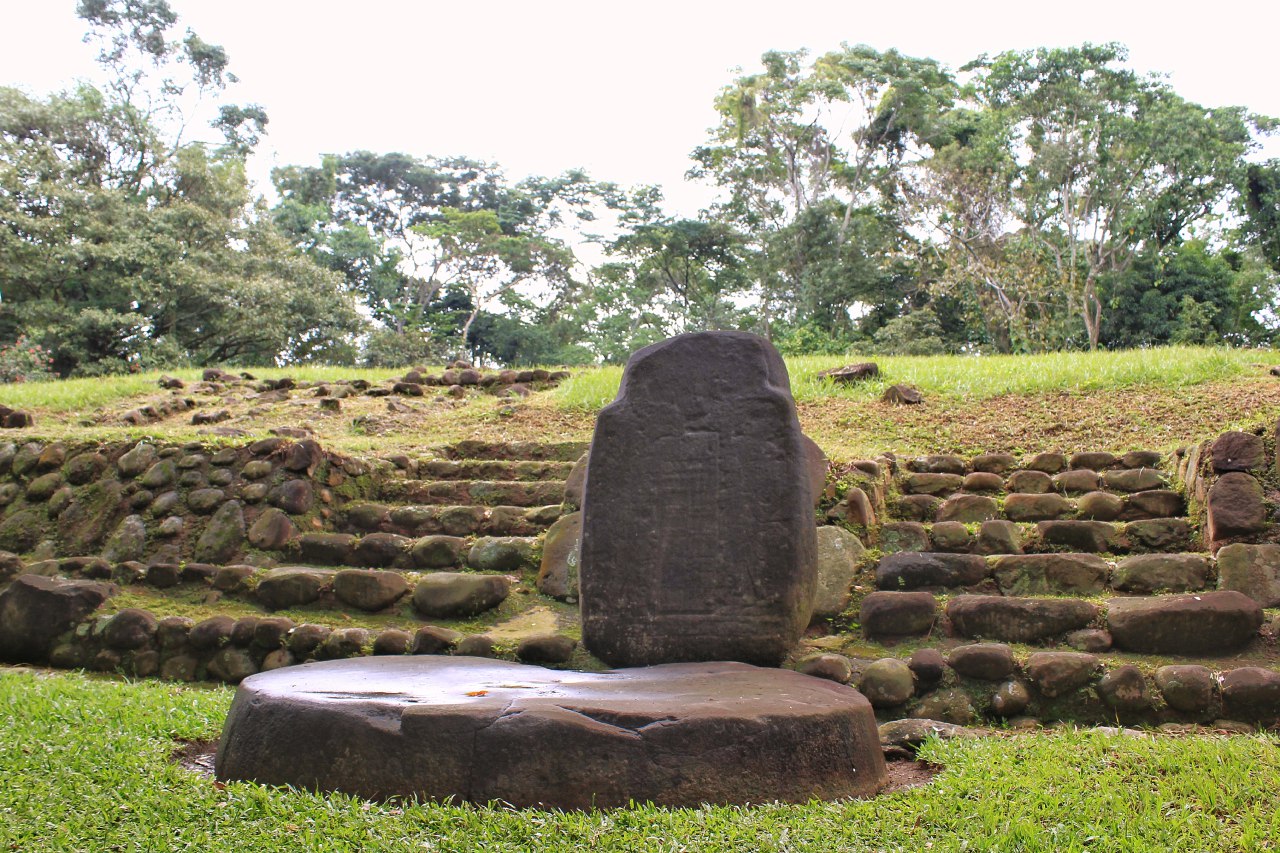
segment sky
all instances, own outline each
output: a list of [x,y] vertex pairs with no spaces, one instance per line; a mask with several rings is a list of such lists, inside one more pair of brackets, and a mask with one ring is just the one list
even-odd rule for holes
[[[642,3],[568,0],[457,2],[391,0],[170,0],[181,24],[229,51],[231,71],[242,80],[228,94],[235,103],[260,103],[270,116],[269,133],[251,165],[251,174],[264,192],[272,165],[317,164],[322,153],[363,149],[426,156],[464,155],[500,163],[511,179],[584,167],[593,177],[626,185],[662,185],[670,212],[691,217],[712,199],[711,189],[685,182],[690,153],[716,121],[712,100],[739,68],[754,70],[764,50],[805,48],[819,54],[847,42],[935,58],[955,69],[983,52],[1111,41],[1127,44],[1133,69],[1164,72],[1180,95],[1208,106],[1242,105],[1257,113],[1280,116],[1274,42],[1280,27],[1280,2],[1078,1],[1067,3],[858,2],[652,0]],[[0,0],[0,83],[43,94],[94,74],[93,50],[81,41],[84,25],[74,14],[75,0]],[[1280,137],[1267,140],[1265,156],[1280,157]]]

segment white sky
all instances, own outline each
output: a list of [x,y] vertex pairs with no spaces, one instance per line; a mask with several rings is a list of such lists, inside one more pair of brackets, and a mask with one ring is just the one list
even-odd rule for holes
[[[321,153],[364,149],[426,155],[462,154],[500,163],[512,179],[584,166],[594,177],[629,185],[655,182],[665,188],[670,212],[692,215],[711,198],[708,190],[684,183],[689,153],[715,121],[712,99],[738,66],[753,70],[764,50],[806,47],[819,54],[844,41],[932,57],[955,68],[983,52],[1117,40],[1129,46],[1135,70],[1166,72],[1179,94],[1208,106],[1240,104],[1255,112],[1280,116],[1275,42],[1280,28],[1280,2],[1077,1],[1069,2],[817,2],[813,0],[646,0],[544,0],[469,2],[370,0],[170,0],[183,25],[227,49],[240,84],[232,89],[232,101],[260,103],[270,116],[269,133],[251,170],[263,190],[271,165],[316,164]],[[74,16],[75,0],[0,0],[0,83],[42,94],[93,74],[92,49],[80,42],[85,26]],[[1265,153],[1280,157],[1280,138],[1270,139]]]

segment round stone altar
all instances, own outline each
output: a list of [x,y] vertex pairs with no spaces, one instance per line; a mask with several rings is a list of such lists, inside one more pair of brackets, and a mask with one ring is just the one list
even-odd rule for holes
[[885,783],[886,772],[872,707],[860,693],[846,686],[789,671],[734,663],[682,663],[595,673],[554,670],[485,658],[416,656],[361,658],[295,666],[254,675],[242,682],[231,707],[216,757],[216,778],[288,785],[376,798],[396,796],[574,809],[621,806],[633,801],[678,806],[828,799],[875,794]]

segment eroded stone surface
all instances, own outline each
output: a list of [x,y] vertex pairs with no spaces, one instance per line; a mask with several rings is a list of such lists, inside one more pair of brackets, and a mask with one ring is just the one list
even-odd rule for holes
[[564,672],[494,660],[452,657],[380,657],[295,666],[249,677],[240,686],[225,727],[216,762],[217,778],[342,791],[365,797],[405,796],[578,809],[649,801],[668,806],[824,799],[872,794],[885,783],[885,768],[873,711],[865,698],[849,687],[792,672],[731,663],[676,664],[601,673]]
[[809,622],[815,579],[814,497],[803,440],[783,361],[766,339],[745,333],[714,332],[679,336],[640,350],[628,361],[617,399],[600,413],[589,459],[584,501],[580,588],[584,644],[596,655],[612,665],[638,665],[685,660],[735,660],[777,665]]

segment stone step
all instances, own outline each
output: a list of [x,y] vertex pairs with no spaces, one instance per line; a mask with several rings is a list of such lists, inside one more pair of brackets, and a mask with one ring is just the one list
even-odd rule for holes
[[899,464],[909,473],[943,473],[963,476],[969,473],[987,473],[1005,477],[1020,470],[1037,472],[1052,476],[1068,471],[1083,470],[1098,472],[1129,469],[1156,469],[1165,461],[1165,454],[1155,451],[1135,450],[1117,454],[1101,451],[1083,451],[1070,454],[1055,452],[1042,452],[1026,455],[1020,458],[1008,453],[986,453],[967,460],[959,456],[940,454],[913,458]]
[[548,443],[520,441],[512,442],[494,442],[479,440],[464,440],[439,449],[439,455],[445,459],[458,460],[470,459],[477,460],[517,460],[574,462],[589,449],[589,441],[572,441]]
[[1168,488],[1170,475],[1155,469],[1137,468],[1098,472],[1086,469],[1065,471],[1052,476],[1040,471],[1019,470],[1006,477],[986,472],[972,472],[964,475],[945,473],[915,472],[898,475],[897,482],[903,494],[926,494],[938,496],[953,492],[994,495],[1001,494],[1034,494],[1055,493],[1067,495],[1082,495],[1090,492],[1101,491],[1116,494],[1124,494]]
[[457,460],[437,459],[425,459],[418,462],[417,473],[419,478],[434,480],[536,481],[566,481],[575,463],[566,461],[538,461],[520,460],[516,461],[472,459]]
[[877,589],[885,591],[956,590],[1017,596],[1048,595],[1093,597],[1116,592],[1144,595],[1159,591],[1194,592],[1213,588],[1218,579],[1214,561],[1208,555],[1197,553],[1162,553],[1134,555],[1109,561],[1094,553],[1055,553],[985,556],[974,554],[905,551],[882,556],[874,568]]
[[987,555],[1071,551],[1120,554],[1194,550],[1198,547],[1190,522],[1180,518],[1165,518],[1122,523],[1080,520],[1058,520],[1019,525],[1006,520],[995,519],[967,525],[954,521],[937,522],[930,525],[915,521],[889,522],[881,526],[874,534],[881,550],[886,553],[905,551],[929,551],[949,553],[971,553]]
[[890,502],[887,515],[890,519],[914,521],[957,521],[971,523],[1000,518],[1018,522],[1032,522],[1061,519],[1112,521],[1129,521],[1180,517],[1186,514],[1185,498],[1177,492],[1169,489],[1155,489],[1121,494],[1105,491],[1092,491],[1073,498],[1054,492],[1037,493],[979,494],[963,491],[947,491],[941,495],[921,494],[906,494]]
[[547,529],[563,512],[559,504],[536,507],[524,507],[505,505],[486,507],[470,505],[392,505],[364,501],[347,504],[339,515],[337,526],[339,532],[362,534],[379,532],[392,533],[413,538],[439,534],[463,537],[472,536],[533,536]]
[[436,480],[398,479],[380,481],[371,491],[370,499],[427,505],[461,505],[534,507],[562,503],[564,496],[564,481],[546,480],[524,481]]

